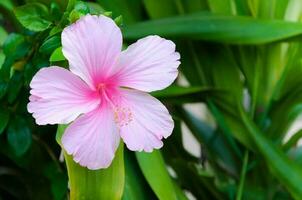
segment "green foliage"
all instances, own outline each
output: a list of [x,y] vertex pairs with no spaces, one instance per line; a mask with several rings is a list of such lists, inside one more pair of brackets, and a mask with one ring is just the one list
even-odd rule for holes
[[[128,39],[136,39],[152,34],[156,34],[164,37],[185,38],[190,38],[194,40],[198,40],[215,41],[234,44],[260,44],[288,39],[302,34],[302,29],[301,24],[297,23],[289,22],[278,20],[255,19],[251,17],[239,17],[215,15],[207,12],[203,12],[199,13],[195,13],[190,15],[154,20],[146,22],[143,22],[131,25],[125,27],[124,32],[124,36]],[[281,30],[280,27],[284,27]]]
[[169,175],[167,170],[162,156],[159,151],[155,150],[154,152],[150,153],[141,152],[137,152],[136,155],[139,165],[147,181],[159,199],[167,200],[171,199],[176,200],[178,199],[177,194],[174,187],[174,184]]
[[27,4],[23,6],[21,6],[15,9],[15,14],[20,23],[26,28],[32,31],[38,31],[36,32],[47,30],[45,29],[49,28],[52,23],[49,20],[45,19],[48,15],[49,17],[48,9],[46,6],[40,3],[34,3],[30,4]]
[[[302,134],[300,129],[286,141],[288,133],[302,111],[301,79],[302,69],[301,61],[302,49],[301,37],[302,31],[302,3],[298,0],[189,0],[102,0],[90,2],[73,0],[65,1],[53,0],[24,1],[0,0],[0,181],[0,199],[62,200],[67,199],[121,199],[125,200],[156,199],[187,199],[188,192],[197,199],[276,200],[301,199],[302,167],[302,153],[299,143]],[[166,104],[175,122],[175,127],[172,135],[164,141],[164,147],[151,153],[135,152],[128,151],[124,145],[120,145],[113,163],[108,169],[91,171],[79,166],[61,148],[55,141],[56,126],[37,126],[26,108],[29,96],[29,84],[33,76],[40,68],[52,65],[68,67],[68,63],[62,53],[61,32],[67,26],[88,13],[93,14],[102,14],[112,17],[122,29],[125,45],[131,44],[135,40],[148,35],[156,34],[173,40],[181,56],[180,77],[173,85],[161,91],[150,93]],[[190,131],[201,148],[201,156],[192,155],[183,144],[184,131]],[[205,115],[211,117],[201,118],[185,105],[191,103],[202,103],[206,108]],[[66,127],[60,125],[56,136],[58,143]],[[60,154],[64,154],[66,165],[59,160]],[[181,128],[185,125],[189,130]]]

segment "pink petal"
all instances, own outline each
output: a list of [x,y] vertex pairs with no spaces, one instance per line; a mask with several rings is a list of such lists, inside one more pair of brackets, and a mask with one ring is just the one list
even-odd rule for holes
[[88,83],[92,88],[110,73],[110,71],[121,51],[122,43],[122,38],[121,31],[112,19],[104,16],[98,16],[86,15],[75,23],[63,30],[62,35],[62,41],[63,53],[69,62],[70,70]]
[[43,68],[34,76],[30,84],[31,90],[30,101],[27,108],[30,113],[33,113],[33,117],[36,119],[36,123],[40,125],[51,124],[64,124],[69,123],[81,114],[91,111],[98,106],[100,100],[93,97],[93,91],[78,77],[67,70],[60,67],[54,67]]
[[131,117],[128,122],[123,124],[120,128],[120,134],[123,140],[126,144],[129,149],[135,151],[143,151],[150,152],[154,149],[160,149],[163,145],[162,138],[166,138],[171,135],[172,131],[174,127],[174,123],[168,111],[164,105],[159,101],[155,98],[148,94],[143,92],[132,90],[122,89],[123,102],[119,102],[121,107],[131,112]]
[[74,161],[85,167],[89,169],[94,169],[107,168],[111,163],[114,157],[115,152],[119,144],[119,136],[117,127],[114,121],[113,111],[107,107],[102,106],[102,108],[98,108],[88,113],[81,116],[67,128],[62,138],[62,143],[64,148],[68,154],[73,155]]
[[121,70],[117,73],[120,79],[120,85],[128,87],[137,89],[143,91],[149,92],[162,89],[170,85],[176,78],[178,74],[178,70],[177,69],[180,64],[180,56],[178,52],[175,52],[175,45],[172,41],[164,39],[158,36],[149,36],[139,40],[135,43],[131,45],[124,51],[122,53],[119,59],[118,66]]

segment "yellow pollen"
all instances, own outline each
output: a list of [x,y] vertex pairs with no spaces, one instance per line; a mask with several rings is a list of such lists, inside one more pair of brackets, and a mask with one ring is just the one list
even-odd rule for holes
[[122,107],[117,107],[114,111],[114,120],[116,124],[120,127],[126,126],[133,120],[133,116],[131,111],[130,108]]

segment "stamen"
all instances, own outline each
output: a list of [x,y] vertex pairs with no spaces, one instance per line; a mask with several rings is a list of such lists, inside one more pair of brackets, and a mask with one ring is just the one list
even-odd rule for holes
[[126,126],[133,120],[133,116],[131,111],[130,108],[124,107],[116,107],[116,109],[114,111],[114,120],[116,124],[120,127]]

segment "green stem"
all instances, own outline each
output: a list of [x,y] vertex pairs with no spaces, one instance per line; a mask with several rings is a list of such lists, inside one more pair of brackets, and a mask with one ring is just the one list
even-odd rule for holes
[[249,157],[248,150],[246,150],[244,156],[243,164],[242,169],[240,176],[240,180],[237,193],[236,200],[241,200],[242,198],[243,191],[244,187],[245,180],[247,169],[248,161]]

